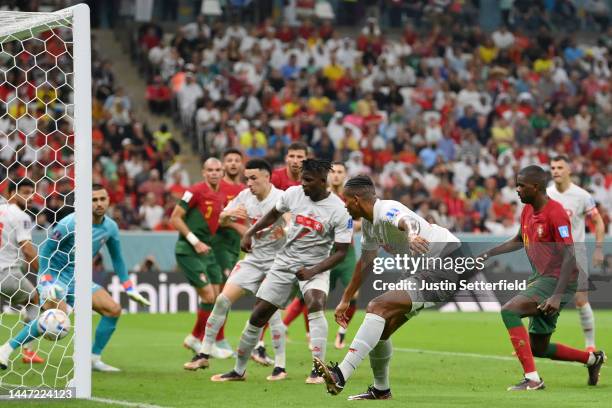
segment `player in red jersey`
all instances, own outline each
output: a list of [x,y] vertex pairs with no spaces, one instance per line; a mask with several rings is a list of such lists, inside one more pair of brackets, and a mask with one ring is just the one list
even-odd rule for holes
[[[240,257],[240,245],[241,233],[245,233],[246,229],[244,223],[234,222],[227,224],[221,225],[213,239],[213,251],[218,264],[222,273],[222,282],[218,285],[214,285],[216,290],[215,298],[220,294],[223,285]],[[247,187],[242,183],[243,171],[243,155],[241,151],[235,148],[231,148],[224,151],[222,159],[223,177],[220,181],[218,191],[224,198],[226,203],[228,203]],[[227,358],[233,355],[233,350],[224,335],[224,324],[218,333],[213,354],[216,358]]]
[[[521,215],[521,223],[519,232],[513,239],[490,250],[481,256],[486,258],[524,248],[532,266],[533,272],[527,288],[504,305],[501,314],[517,356],[524,370],[524,379],[516,385],[509,387],[508,391],[544,390],[544,383],[536,370],[534,356],[559,360],[579,362],[587,365],[589,377],[588,385],[597,385],[601,367],[606,359],[604,351],[588,352],[572,348],[562,344],[549,342],[556,327],[559,312],[565,304],[573,299],[576,289],[576,265],[570,220],[561,204],[549,198],[546,193],[547,176],[544,170],[538,166],[528,166],[521,170],[517,177],[517,192],[522,202],[526,204]],[[524,317],[529,317],[530,321],[528,333],[520,320]]]
[[271,182],[277,189],[285,190],[292,186],[300,185],[301,183],[300,179],[302,162],[307,158],[308,153],[308,149],[307,145],[301,142],[295,142],[288,146],[287,154],[285,158],[285,167],[274,170],[271,177]]
[[205,326],[215,301],[215,291],[213,287],[215,283],[221,283],[222,273],[211,248],[214,236],[218,230],[220,214],[226,203],[224,197],[217,192],[218,186],[222,176],[221,162],[215,158],[211,158],[205,161],[202,173],[205,181],[196,184],[189,188],[175,207],[171,216],[171,223],[179,232],[179,238],[176,245],[175,252],[177,264],[189,283],[194,287],[200,298],[196,322],[191,333],[184,339],[184,346],[198,353],[205,330]]

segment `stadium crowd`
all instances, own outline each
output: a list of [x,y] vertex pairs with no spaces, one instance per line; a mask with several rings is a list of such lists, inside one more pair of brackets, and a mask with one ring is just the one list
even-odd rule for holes
[[[512,27],[503,26],[488,35],[477,26],[461,25],[458,17],[442,26],[430,19],[433,26],[416,28],[407,24],[400,37],[387,36],[372,17],[355,36],[342,37],[330,22],[314,23],[307,18],[297,27],[267,21],[248,29],[236,23],[207,23],[203,15],[168,36],[152,25],[142,27],[138,45],[147,72],[152,76],[148,92],[152,112],[172,110],[184,131],[203,155],[217,155],[227,147],[241,147],[248,157],[264,157],[281,167],[288,143],[298,140],[308,143],[314,156],[347,162],[349,175],[372,174],[383,197],[399,200],[417,210],[429,220],[457,231],[506,233],[517,229],[516,219],[520,209],[513,178],[519,168],[533,163],[547,167],[549,158],[561,154],[570,156],[577,182],[592,192],[607,225],[612,204],[612,167],[609,158],[612,153],[612,102],[610,92],[611,35],[579,40],[573,35],[558,35],[544,19],[529,8],[524,14],[515,9],[511,17]],[[550,18],[559,24],[566,17],[558,12]]]
[[[282,166],[287,146],[298,139],[307,143],[315,156],[346,162],[349,175],[372,174],[382,196],[402,201],[432,221],[456,231],[505,233],[515,230],[520,207],[513,187],[516,169],[534,163],[546,166],[550,157],[561,154],[570,156],[576,181],[593,193],[609,232],[612,207],[612,99],[610,94],[612,33],[604,14],[593,12],[581,21],[568,12],[571,2],[556,2],[555,8],[538,14],[538,9],[518,0],[511,8],[502,10],[505,25],[488,34],[476,24],[468,2],[432,1],[404,10],[419,25],[406,24],[400,35],[388,35],[373,17],[349,36],[343,36],[330,21],[301,20],[297,26],[267,20],[254,26],[209,21],[203,16],[166,35],[155,23],[142,26],[137,39],[138,60],[149,79],[146,96],[152,114],[171,113],[200,155],[218,155],[228,147],[240,147],[248,157],[265,157],[276,166]],[[0,179],[26,176],[37,181],[38,224],[44,227],[53,222],[58,212],[71,211],[73,181],[71,124],[66,114],[73,90],[65,84],[70,60],[61,56],[65,42],[49,34],[47,39],[12,42],[15,65],[4,55],[1,64],[7,67],[0,88],[0,130],[8,136],[0,141]],[[108,186],[113,204],[112,215],[123,229],[169,230],[168,215],[190,180],[183,166],[178,144],[166,126],[151,130],[132,111],[132,100],[116,82],[112,62],[102,59],[94,41],[92,66],[93,86],[94,181]],[[563,35],[555,28],[572,23],[579,27],[591,23],[603,34]],[[59,64],[45,77],[43,69],[53,67],[55,55]]]
[[[36,182],[36,192],[30,212],[36,217],[37,228],[46,228],[73,210],[74,168],[72,117],[73,89],[68,83],[72,70],[69,40],[70,31],[58,27],[54,32],[48,31],[38,37],[3,44],[5,53],[1,55],[4,79],[0,86],[0,131],[4,137],[0,141],[0,192],[6,194],[8,181],[26,177]],[[134,116],[130,97],[116,83],[111,61],[102,60],[94,38],[92,42],[93,140],[93,181],[107,187],[114,205],[112,215],[122,229],[169,230],[168,218],[176,200],[189,184],[189,176],[182,166],[178,144],[164,126],[154,131],[147,128],[142,119]]]

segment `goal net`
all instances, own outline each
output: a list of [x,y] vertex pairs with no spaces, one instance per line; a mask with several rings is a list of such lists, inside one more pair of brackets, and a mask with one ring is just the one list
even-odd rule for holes
[[[17,393],[43,398],[90,397],[91,391],[90,357],[91,337],[91,112],[91,79],[89,9],[84,4],[50,13],[0,12],[0,207],[5,209],[14,204],[12,212],[5,211],[6,226],[0,223],[0,235],[5,239],[0,244],[0,345],[14,338],[33,317],[41,316],[42,311],[35,299],[38,272],[26,251],[14,243],[24,240],[11,235],[20,234],[11,217],[16,218],[31,231],[33,247],[37,249],[50,237],[53,226],[68,213],[75,212],[75,244],[68,256],[74,263],[74,305],[69,314],[72,325],[69,335],[54,342],[42,337],[28,344],[30,352],[18,346],[12,353],[5,370],[0,370],[0,398],[14,398]],[[33,182],[34,193],[27,202],[12,185],[21,180]],[[15,206],[29,217],[31,224],[20,218]],[[31,352],[35,352],[44,362],[31,362]],[[11,255],[17,258],[11,267]]]

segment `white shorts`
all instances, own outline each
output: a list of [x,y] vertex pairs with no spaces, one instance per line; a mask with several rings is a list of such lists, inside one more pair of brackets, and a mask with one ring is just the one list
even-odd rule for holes
[[35,291],[34,285],[24,276],[19,267],[7,267],[9,268],[0,269],[0,297],[3,297],[9,300],[11,304],[15,305],[26,304]]
[[266,276],[266,270],[260,265],[248,259],[243,259],[235,265],[226,283],[235,285],[254,294],[257,292],[262,282]]
[[257,297],[266,301],[283,310],[290,302],[294,295],[297,286],[303,295],[308,291],[314,289],[322,291],[327,295],[329,291],[330,271],[326,271],[316,275],[308,281],[298,281],[294,270],[285,269],[274,264],[267,274],[265,279],[257,292]]

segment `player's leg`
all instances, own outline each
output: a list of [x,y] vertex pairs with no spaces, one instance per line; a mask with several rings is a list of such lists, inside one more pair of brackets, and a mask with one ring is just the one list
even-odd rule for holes
[[[327,291],[313,288],[304,291],[304,301],[308,311],[308,322],[310,329],[310,345],[312,357],[324,361],[326,353],[326,349],[328,332],[328,323],[325,314],[325,308],[327,297]],[[313,367],[312,371],[305,381],[309,384],[316,384],[324,382],[322,378]]]
[[[18,334],[9,340],[0,347],[0,369],[7,369],[11,354],[16,348],[21,347],[42,336],[44,332],[40,329],[38,317],[25,325]],[[55,309],[59,309],[68,314],[68,306],[72,307],[74,300],[74,295],[68,292],[67,287],[58,282],[54,282],[54,298],[48,297],[51,293],[44,291],[39,285],[37,289],[41,292],[41,310]]]
[[276,306],[262,299],[258,298],[254,307],[253,311],[242,332],[237,353],[236,362],[233,370],[224,374],[218,374],[211,377],[211,381],[217,382],[234,381],[241,381],[245,379],[246,368],[250,355],[258,340],[264,325],[269,321],[272,316],[277,310]]
[[585,340],[585,347],[587,351],[596,351],[595,340],[595,323],[594,314],[588,299],[588,292],[584,291],[576,292],[575,299],[576,307],[579,311],[580,321]]
[[244,374],[246,370],[246,365],[265,325],[279,308],[286,306],[293,294],[296,277],[291,271],[282,270],[273,265],[272,269],[267,273],[266,278],[261,284],[257,292],[257,299],[252,313],[243,330],[237,352],[236,363],[234,369],[228,373],[215,375],[210,379],[213,381],[240,381],[245,379]]
[[[38,293],[32,284],[22,273],[18,268],[5,268],[0,271],[0,298],[5,297],[12,307],[21,307],[20,314],[25,325],[37,318],[40,310]],[[37,355],[31,344],[22,346],[22,362],[38,364],[44,363],[44,359]]]
[[266,378],[267,380],[272,381],[284,380],[287,376],[286,367],[286,328],[282,320],[281,314],[278,309],[271,317],[269,321],[269,324],[272,336],[272,342],[275,354],[274,357],[274,368],[272,374]]
[[575,243],[575,249],[576,261],[579,272],[577,282],[577,289],[574,300],[580,317],[580,321],[585,340],[585,347],[587,351],[593,352],[596,350],[595,341],[595,321],[594,314],[588,299],[589,283],[589,276],[587,252],[586,247],[584,243]]
[[[335,268],[331,271],[330,280],[330,294],[334,289],[336,283],[339,279],[345,289],[350,283],[356,262],[356,257],[353,245],[351,245],[345,259]],[[339,326],[336,336],[334,344],[337,349],[343,349],[345,346],[346,327]],[[349,324],[356,311],[356,304],[358,295],[357,291],[351,300],[348,308],[345,314],[347,318],[347,324]]]
[[116,329],[117,324],[122,312],[120,305],[114,301],[110,294],[103,288],[96,284],[92,284],[92,309],[101,315],[101,317],[96,328],[92,350],[92,368],[94,371],[113,372],[117,372],[121,369],[105,364],[101,359],[102,353]]
[[502,306],[501,315],[505,326],[508,331],[515,353],[523,368],[524,380],[513,386],[508,388],[508,390],[516,391],[523,390],[535,390],[544,388],[544,383],[541,379],[537,371],[528,333],[522,322],[522,317],[531,316],[535,316],[540,312],[537,308],[538,302],[528,293],[523,292],[509,300],[507,303]]
[[601,368],[606,360],[606,354],[602,351],[595,351],[591,352],[573,348],[560,343],[550,343],[550,337],[555,330],[559,313],[554,315],[546,316],[540,314],[531,318],[529,330],[531,347],[534,356],[556,360],[578,362],[586,365],[588,370],[588,385],[597,385]]
[[[233,269],[238,262],[240,257],[240,235],[233,229],[223,228],[218,231],[213,240],[213,249],[222,280],[219,286],[219,290],[215,292],[216,297],[222,292],[223,286],[229,277]],[[224,331],[225,326],[223,323],[217,334],[215,346],[218,348],[226,350],[233,355],[232,347],[226,339]]]
[[206,273],[206,269],[209,263],[201,256],[182,254],[176,253],[176,259],[179,271],[184,275],[188,283],[195,289],[200,301],[198,305],[195,323],[190,334],[185,339],[183,343],[184,347],[198,353],[201,347],[201,340],[204,335],[207,320],[212,310],[215,298],[214,293],[209,278]]
[[365,358],[373,352],[371,363],[377,386],[371,398],[365,398],[363,394],[351,398],[356,399],[383,399],[390,398],[391,393],[388,387],[388,366],[390,361],[392,348],[389,337],[412,316],[425,306],[424,302],[413,303],[410,294],[406,291],[389,291],[370,301],[366,309],[366,316],[349,348],[348,352],[340,364],[333,366],[327,366],[321,361],[316,360],[316,367],[323,376],[327,385],[328,392],[335,395],[341,392],[346,382]]

